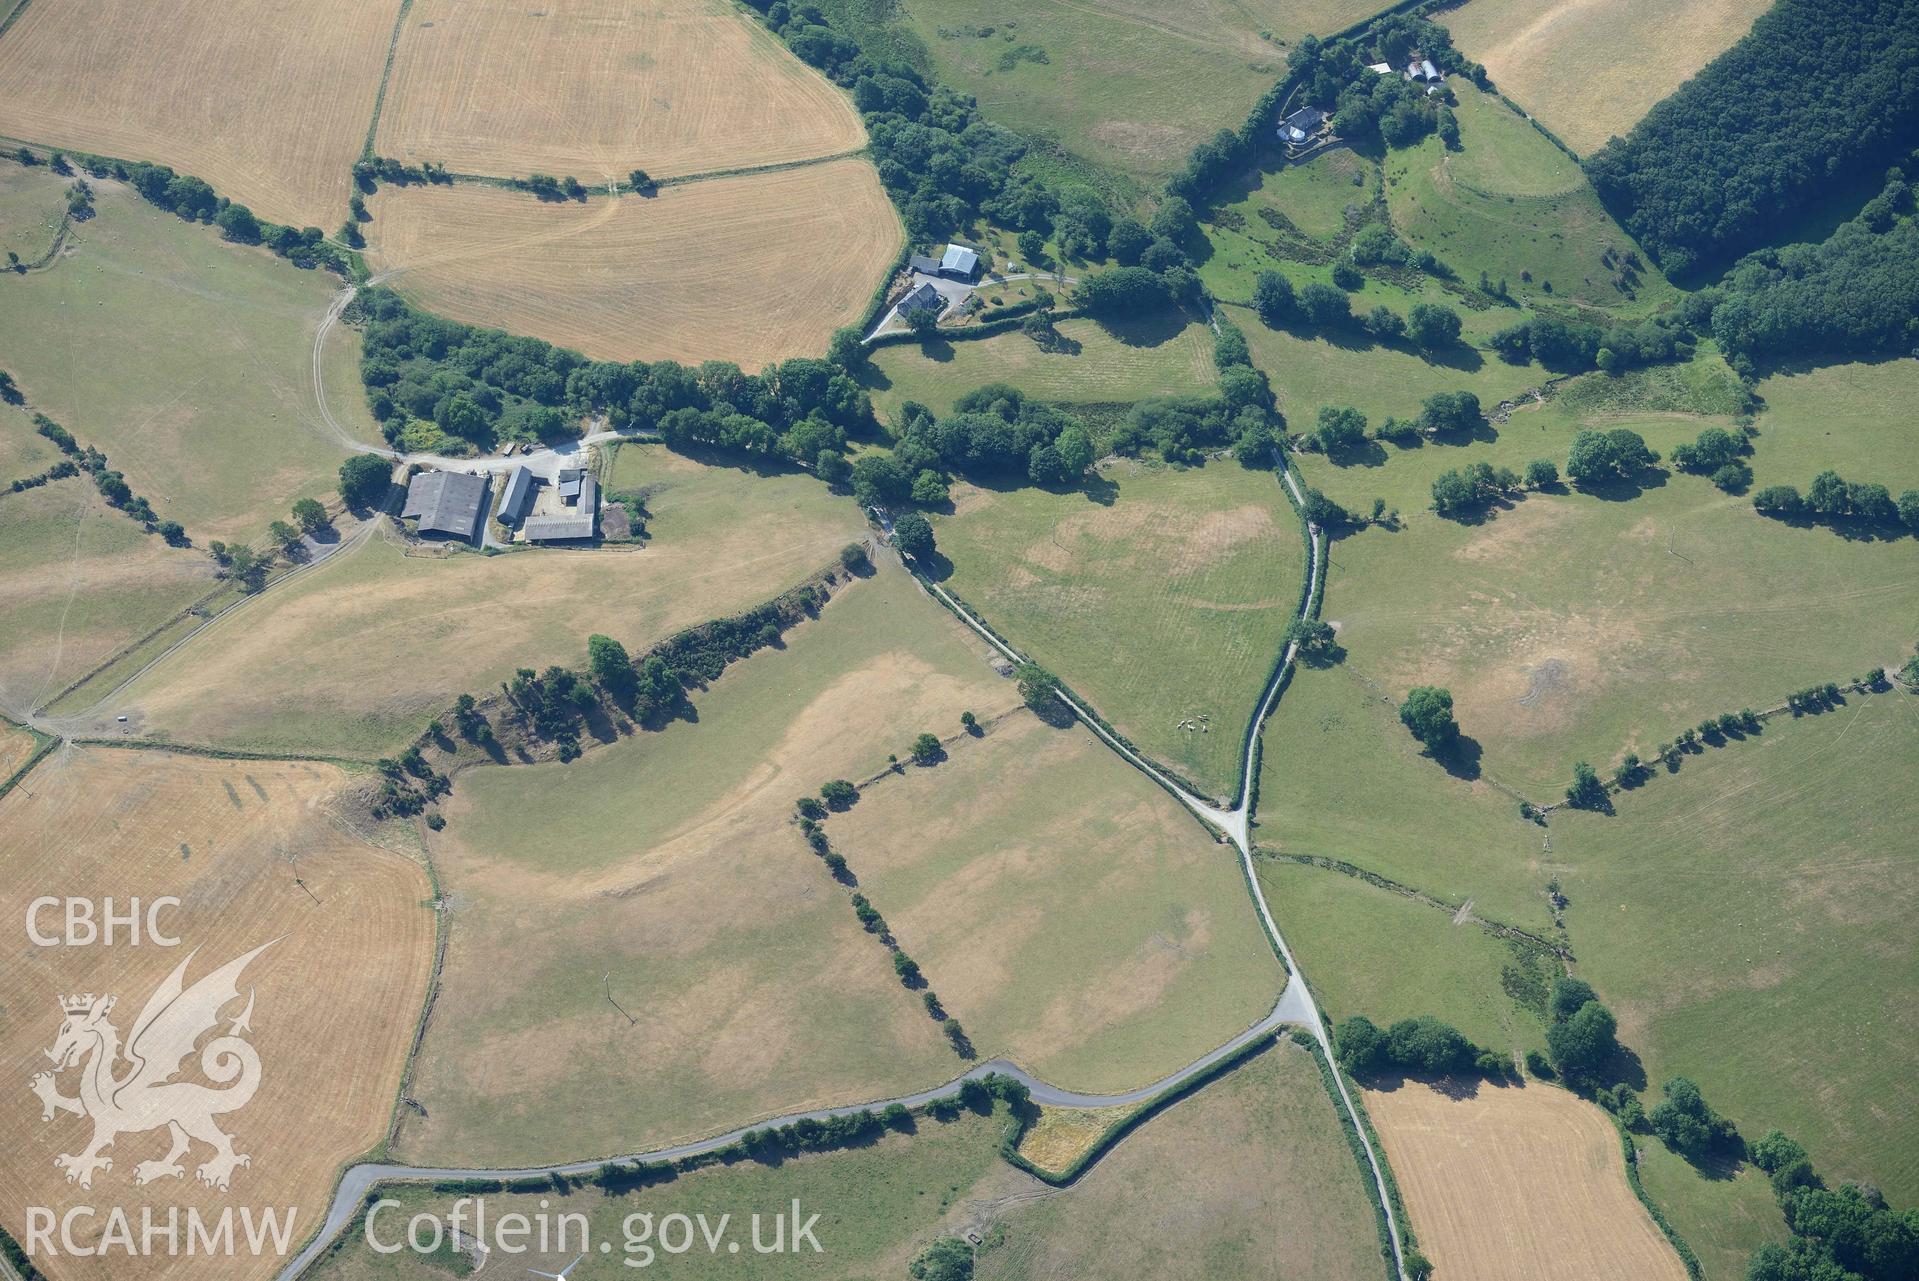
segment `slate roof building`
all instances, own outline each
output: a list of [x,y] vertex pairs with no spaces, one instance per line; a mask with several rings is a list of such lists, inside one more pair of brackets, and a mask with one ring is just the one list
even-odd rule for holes
[[438,536],[471,540],[477,533],[484,510],[488,491],[488,481],[485,476],[443,471],[426,471],[415,475],[409,482],[406,502],[401,514],[403,518],[418,518],[417,533],[422,536]]
[[945,299],[931,283],[922,283],[903,298],[897,308],[902,315],[916,311],[930,311],[937,315],[945,309]]
[[915,273],[927,275],[939,275],[942,267],[942,260],[922,255],[914,254],[909,257],[909,270]]
[[[595,477],[576,468],[561,472],[561,496],[571,509],[558,513],[528,517],[522,527],[522,536],[530,542],[552,542],[590,540],[596,536],[598,521],[599,487]],[[574,497],[568,500],[566,486],[570,483],[573,487]]]
[[1292,113],[1281,121],[1278,131],[1281,140],[1290,145],[1299,145],[1310,139],[1320,128],[1327,118],[1325,112],[1309,107],[1304,107]]
[[587,475],[584,468],[568,468],[559,470],[557,477],[557,488],[563,503],[571,505],[579,501]]
[[513,522],[523,517],[531,502],[533,495],[533,476],[525,466],[515,466],[510,471],[504,486],[497,516],[503,522]]

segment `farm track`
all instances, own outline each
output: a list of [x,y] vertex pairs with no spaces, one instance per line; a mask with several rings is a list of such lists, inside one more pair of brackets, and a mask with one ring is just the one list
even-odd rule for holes
[[[1224,809],[1201,799],[1114,734],[1085,706],[1061,690],[1063,702],[1106,746],[1174,796],[1186,808],[1235,847],[1251,895],[1269,939],[1290,973],[1271,1015],[1180,1070],[1135,1090],[1113,1095],[1087,1095],[1059,1089],[1035,1077],[1011,1061],[996,1058],[943,1085],[895,1099],[796,1113],[766,1120],[694,1142],[618,1158],[599,1158],[521,1169],[443,1168],[373,1164],[353,1166],[344,1173],[321,1229],[279,1275],[279,1281],[293,1281],[323,1253],[348,1224],[373,1188],[381,1183],[587,1175],[609,1161],[669,1161],[706,1154],[731,1145],[751,1129],[776,1127],[807,1119],[820,1120],[898,1104],[914,1109],[957,1094],[964,1082],[997,1072],[1019,1080],[1041,1105],[1092,1108],[1142,1103],[1188,1082],[1255,1041],[1289,1024],[1309,1029],[1328,1062],[1337,1094],[1364,1152],[1389,1233],[1396,1277],[1405,1280],[1403,1247],[1381,1161],[1335,1059],[1325,1023],[1304,976],[1275,922],[1254,871],[1249,821],[1255,786],[1260,727],[1273,710],[1297,656],[1297,642],[1289,642],[1266,685],[1248,731],[1236,804]],[[1017,664],[1024,657],[942,587],[916,574],[919,583],[1005,658]],[[1310,617],[1319,597],[1324,561],[1322,532],[1311,524],[1306,526],[1312,561],[1299,616]],[[1278,454],[1274,458],[1293,505],[1304,504],[1304,493]],[[880,520],[890,535],[890,520]]]

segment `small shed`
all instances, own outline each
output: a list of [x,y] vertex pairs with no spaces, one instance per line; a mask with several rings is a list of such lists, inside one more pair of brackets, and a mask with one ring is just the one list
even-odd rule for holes
[[422,536],[437,536],[471,540],[477,533],[488,493],[488,479],[484,476],[442,471],[424,471],[410,479],[402,518],[417,518],[417,532]]
[[1393,68],[1389,62],[1381,62],[1373,64],[1369,64],[1367,69],[1376,74],[1387,75],[1392,74]]
[[937,276],[941,273],[942,263],[940,259],[918,254],[912,254],[909,259],[909,270],[917,274]]
[[1409,63],[1405,73],[1405,80],[1428,84],[1437,84],[1443,82],[1444,77],[1430,60],[1422,58]]
[[560,469],[557,475],[557,489],[562,502],[569,506],[579,502],[587,473],[581,468]]

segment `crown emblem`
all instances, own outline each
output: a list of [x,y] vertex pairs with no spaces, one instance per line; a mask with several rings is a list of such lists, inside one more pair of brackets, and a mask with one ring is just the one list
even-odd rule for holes
[[103,1010],[111,1007],[113,1001],[111,997],[98,998],[93,994],[89,994],[61,997],[61,1006],[64,1014],[84,1014],[92,1012],[98,1003]]

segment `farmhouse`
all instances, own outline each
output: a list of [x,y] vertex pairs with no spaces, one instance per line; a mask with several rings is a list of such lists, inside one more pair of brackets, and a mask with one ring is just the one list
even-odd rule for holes
[[441,471],[424,471],[410,479],[405,505],[401,514],[403,518],[417,518],[417,532],[421,537],[434,536],[471,540],[477,532],[488,492],[488,481],[485,476]]
[[1281,121],[1278,132],[1281,141],[1293,146],[1305,143],[1319,131],[1327,119],[1326,113],[1315,108],[1305,107],[1294,112]]
[[511,468],[504,486],[498,510],[498,519],[504,523],[511,523],[523,517],[530,506],[533,495],[533,475],[524,465],[518,465]]
[[599,499],[598,479],[582,469],[567,469],[560,472],[556,487],[560,502],[560,510],[527,517],[522,527],[522,537],[528,542],[556,542],[590,540],[596,536]]
[[919,311],[931,311],[936,317],[944,310],[945,301],[939,290],[929,283],[921,283],[918,287],[907,294],[897,307],[902,316]]

